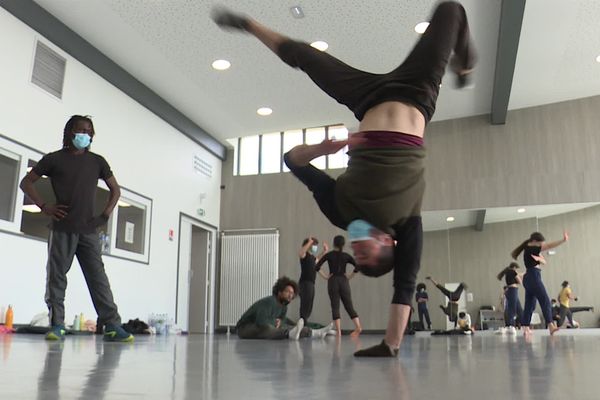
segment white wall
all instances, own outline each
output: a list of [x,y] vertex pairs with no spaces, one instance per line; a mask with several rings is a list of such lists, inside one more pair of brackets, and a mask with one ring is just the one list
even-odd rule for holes
[[[151,312],[175,314],[175,299],[178,238],[168,241],[168,230],[173,229],[177,234],[180,212],[191,215],[213,226],[219,226],[221,161],[74,59],[66,54],[0,7],[0,52],[3,60],[0,78],[0,133],[46,153],[61,148],[63,126],[72,114],[92,115],[96,132],[92,150],[107,158],[118,181],[122,186],[151,198],[153,202],[149,265],[128,261],[107,256],[104,260],[117,304],[124,320],[137,317],[145,320]],[[34,313],[45,311],[44,297],[46,248],[43,242],[0,232],[0,305],[14,304],[15,308],[15,323],[28,323]],[[39,37],[68,60],[62,101],[58,100],[30,83],[35,43]],[[91,318],[96,317],[78,263],[74,262],[69,278],[66,300],[67,324],[79,311]],[[197,174],[193,169],[194,154],[212,165],[212,178]],[[201,207],[207,212],[203,218],[197,215],[196,210]]]

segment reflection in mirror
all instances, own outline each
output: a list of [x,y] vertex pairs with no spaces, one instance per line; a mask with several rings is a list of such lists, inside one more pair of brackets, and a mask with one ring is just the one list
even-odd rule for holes
[[[423,211],[424,243],[421,266],[418,281],[427,283],[429,298],[429,309],[434,329],[445,329],[447,318],[438,306],[445,304],[445,297],[424,277],[431,276],[441,283],[467,283],[466,308],[475,323],[479,323],[479,315],[482,308],[501,310],[500,300],[505,282],[497,279],[498,273],[512,262],[511,252],[534,232],[542,232],[548,242],[562,239],[564,229],[569,232],[570,237],[567,243],[543,253],[548,264],[542,268],[542,278],[550,298],[557,298],[561,289],[563,281],[568,281],[574,294],[578,297],[578,301],[572,300],[570,306],[593,306],[600,303],[600,296],[594,283],[600,281],[600,257],[595,251],[597,239],[600,235],[600,203],[576,203],[566,204],[493,208],[475,210]],[[592,312],[575,313],[575,320],[583,327],[599,327],[598,315]],[[519,265],[518,273],[525,273],[522,253],[516,261]],[[520,287],[519,292],[520,302],[524,305],[524,290]],[[538,304],[535,312],[542,315]]]

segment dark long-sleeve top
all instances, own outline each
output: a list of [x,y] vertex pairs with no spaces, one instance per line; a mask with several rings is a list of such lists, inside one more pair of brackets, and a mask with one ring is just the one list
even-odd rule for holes
[[268,326],[266,325],[275,326],[276,324],[276,319],[284,320],[287,312],[287,306],[280,303],[274,295],[270,295],[255,302],[242,316],[236,325],[237,328],[244,325],[250,324],[254,324],[258,326]]
[[347,253],[337,250],[332,250],[323,256],[316,265],[315,270],[319,271],[323,263],[327,260],[329,268],[331,274],[335,276],[345,276],[346,270],[346,265],[351,264],[355,267],[353,272],[358,272],[358,268],[356,267],[356,263],[353,257]]

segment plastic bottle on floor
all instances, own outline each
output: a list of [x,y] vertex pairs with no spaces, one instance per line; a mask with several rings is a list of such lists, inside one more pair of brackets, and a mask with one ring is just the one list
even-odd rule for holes
[[5,320],[5,324],[6,328],[11,329],[13,328],[14,313],[13,309],[11,305],[9,305],[7,310],[6,313]]

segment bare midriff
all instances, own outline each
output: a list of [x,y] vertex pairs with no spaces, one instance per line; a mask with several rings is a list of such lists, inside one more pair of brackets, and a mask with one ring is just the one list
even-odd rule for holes
[[395,101],[388,101],[377,105],[369,109],[360,123],[359,127],[359,131],[381,131],[400,132],[405,134],[423,137],[426,123],[423,114],[415,107],[407,103]]

